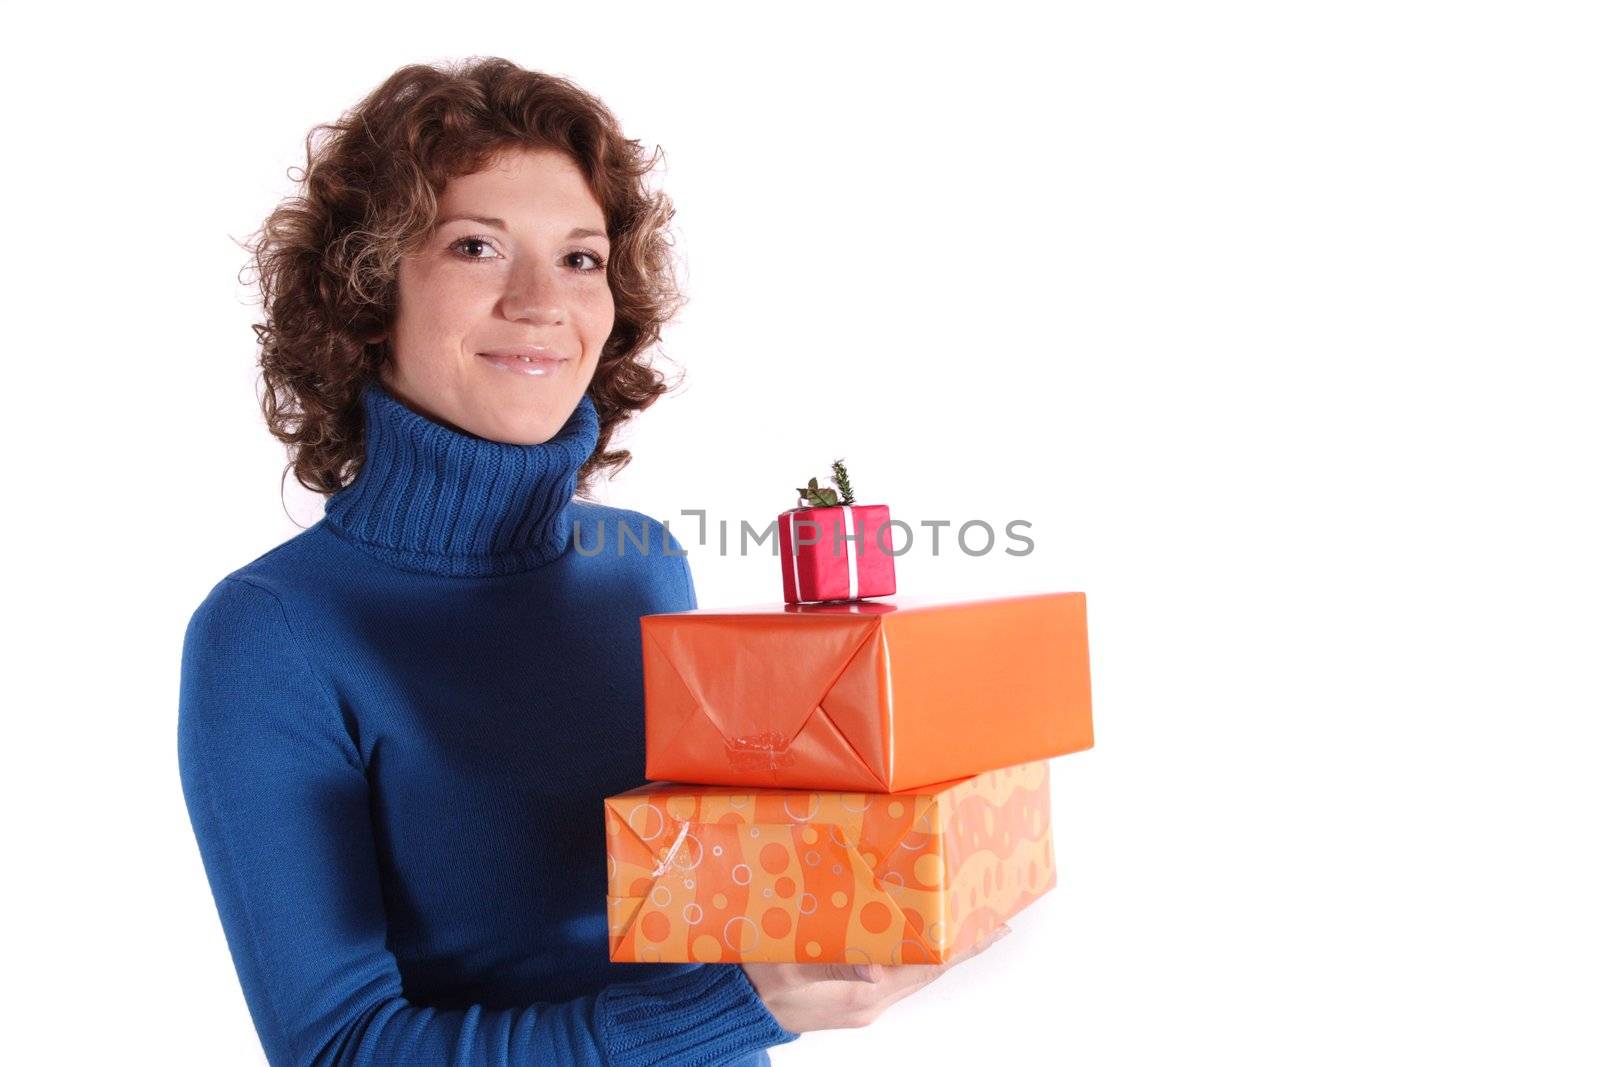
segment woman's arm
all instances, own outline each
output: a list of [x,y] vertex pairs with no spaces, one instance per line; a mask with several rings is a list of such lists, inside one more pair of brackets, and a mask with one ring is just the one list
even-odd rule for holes
[[727,1062],[797,1037],[779,1026],[738,966],[709,966],[657,980],[609,987],[596,995],[511,1009],[437,1009],[405,999],[396,960],[386,948],[386,925],[362,763],[340,707],[315,676],[275,595],[237,577],[220,582],[194,614],[184,637],[178,739],[182,785],[202,858],[251,1015],[271,1064],[560,1064],[632,1065]]

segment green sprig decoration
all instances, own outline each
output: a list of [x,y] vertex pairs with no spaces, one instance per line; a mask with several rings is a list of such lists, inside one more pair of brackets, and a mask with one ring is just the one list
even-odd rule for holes
[[832,465],[834,483],[838,489],[820,487],[817,478],[811,478],[807,486],[796,489],[803,506],[812,507],[832,507],[842,505],[848,506],[854,504],[855,496],[842,460],[835,460]]
[[845,505],[853,505],[856,501],[843,461],[839,459],[834,461],[832,465],[834,483],[838,488],[841,498],[840,502]]

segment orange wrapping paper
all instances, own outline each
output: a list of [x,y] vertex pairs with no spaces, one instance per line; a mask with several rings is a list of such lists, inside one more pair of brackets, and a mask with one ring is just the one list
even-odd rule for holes
[[1062,592],[944,603],[906,597],[864,602],[757,606],[644,615],[641,619],[648,780],[892,793],[1092,747],[1085,594]]
[[1057,883],[1051,843],[1048,762],[1037,761],[915,791],[893,794],[789,791],[652,783],[605,800],[611,959],[616,962],[943,962],[971,945]]

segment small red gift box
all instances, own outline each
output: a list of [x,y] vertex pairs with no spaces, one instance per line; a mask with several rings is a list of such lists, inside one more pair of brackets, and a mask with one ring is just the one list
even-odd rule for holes
[[830,507],[799,507],[783,512],[778,517],[779,550],[783,569],[784,597],[787,603],[852,599],[895,594],[893,530],[887,505],[841,505]]

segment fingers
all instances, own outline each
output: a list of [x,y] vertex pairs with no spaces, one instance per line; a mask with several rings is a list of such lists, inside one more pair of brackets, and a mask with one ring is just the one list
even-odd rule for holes
[[980,951],[989,947],[1008,936],[1013,932],[1012,928],[1008,925],[1002,923],[984,939],[980,943]]
[[1002,924],[978,943],[944,963],[886,965],[879,963],[746,963],[742,965],[753,986],[782,1025],[796,1032],[868,1025],[892,1005],[936,980],[957,964],[982,951],[1011,932],[1011,927]]
[[1002,923],[986,937],[955,957],[938,964],[905,964],[889,966],[879,963],[854,964],[840,963],[801,966],[818,968],[814,973],[819,980],[848,981],[881,986],[883,995],[892,1001],[932,981],[959,963],[983,951],[1012,932],[1011,927]]
[[858,980],[870,983],[877,983],[883,980],[885,972],[884,965],[877,963],[855,964],[853,968]]
[[970,958],[984,951],[1011,933],[1013,929],[1006,924],[1002,924],[988,935],[948,962],[946,966],[950,966]]
[[921,964],[903,965],[886,969],[885,985],[889,986],[888,1001],[890,1003],[932,982],[960,963],[983,951],[1010,933],[1012,928],[1003,924],[982,940],[960,954],[940,964]]
[[821,966],[821,980],[829,980],[874,983],[881,981],[884,975],[883,965],[874,963],[861,964],[835,963]]

